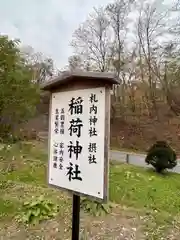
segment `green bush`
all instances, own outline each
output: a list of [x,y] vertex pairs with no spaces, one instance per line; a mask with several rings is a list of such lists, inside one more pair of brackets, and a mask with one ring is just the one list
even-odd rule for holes
[[177,157],[175,151],[164,141],[157,141],[148,151],[145,161],[147,164],[151,164],[156,170],[159,173],[166,169],[170,169],[174,168],[177,164]]

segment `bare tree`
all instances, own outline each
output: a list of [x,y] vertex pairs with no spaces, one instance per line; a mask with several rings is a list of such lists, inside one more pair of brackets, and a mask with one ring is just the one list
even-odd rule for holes
[[[111,71],[110,67],[113,67],[111,63],[113,58],[114,42],[114,37],[110,28],[110,23],[108,19],[104,8],[95,9],[94,7],[94,11],[83,24],[81,24],[79,28],[75,31],[73,36],[73,40],[71,44],[74,48],[77,55],[83,56],[84,69],[104,72],[105,71]],[[111,108],[112,116],[111,114],[113,120],[115,116],[115,108],[112,102]]]
[[127,56],[127,54],[124,54],[125,50],[125,45],[126,37],[128,29],[129,18],[129,14],[131,10],[132,5],[134,1],[132,0],[126,0],[128,1],[120,0],[116,0],[115,2],[107,5],[106,9],[106,13],[110,23],[112,34],[114,37],[113,41],[112,60],[111,64],[114,66],[114,71],[116,72],[116,76],[119,78],[120,82],[120,87],[114,86],[114,95],[116,95],[118,99],[122,106],[124,105],[124,98],[125,84],[126,86],[125,79],[126,79],[124,69]]
[[[164,43],[161,37],[165,37],[169,34],[168,30],[169,26],[167,23],[169,20],[169,8],[163,9],[158,0],[150,3],[143,1],[139,2],[132,0],[115,0],[115,2],[107,5],[105,8],[94,9],[93,13],[88,18],[75,32],[73,36],[72,46],[73,46],[76,54],[69,59],[69,68],[80,68],[88,70],[102,71],[113,71],[119,78],[121,84],[116,90],[114,87],[114,94],[119,101],[122,112],[126,109],[127,98],[133,112],[136,108],[135,104],[136,102],[133,82],[134,83],[140,79],[142,83],[141,86],[144,93],[144,102],[151,115],[152,110],[158,117],[158,105],[157,100],[159,97],[159,92],[163,81],[165,84],[164,75],[165,71],[164,64]],[[133,16],[133,20],[130,16],[136,5],[138,12],[138,17]],[[128,45],[131,41],[131,35],[136,34],[136,41],[132,44]],[[134,28],[134,23],[136,23],[136,28]],[[132,34],[128,35],[130,31]]]
[[73,55],[68,58],[69,65],[69,69],[73,71],[73,70],[80,69],[81,69],[82,65],[82,61],[79,55]]
[[179,50],[177,50],[176,45],[175,45],[171,43],[164,47],[164,60],[163,64],[164,68],[162,70],[161,76],[161,81],[162,89],[166,98],[166,101],[172,111],[175,115],[179,115],[180,113],[180,103],[179,99],[180,95],[178,90],[180,86],[180,79],[179,81],[180,73],[180,63]]
[[31,67],[32,73],[32,81],[39,83],[40,83],[47,80],[48,78],[52,77],[54,70],[54,64],[52,59],[50,58],[45,57],[42,53],[38,52],[35,52],[33,48],[29,46],[25,46],[21,48],[22,54],[26,59],[27,64],[30,69]]
[[109,4],[104,8],[94,9],[94,12],[89,17],[74,33],[73,38],[72,45],[76,51],[77,54],[83,57],[89,68],[99,71],[113,71],[119,78],[121,85],[118,89],[114,89],[114,94],[116,97],[118,92],[121,97],[120,105],[124,106],[124,101],[126,80],[130,80],[131,76],[129,69],[125,68],[125,64],[129,65],[128,59],[129,57],[124,48],[126,36],[128,29],[128,18],[133,0],[123,1],[125,0],[116,0],[113,4]]
[[[157,51],[159,46],[158,41],[159,43],[159,36],[162,36],[161,37],[166,34],[166,29],[165,27],[167,12],[161,12],[157,7],[156,1],[155,3],[152,4],[148,3],[142,4],[139,10],[139,14],[137,28],[137,32],[139,43],[139,53],[141,73],[141,78],[143,81],[147,81],[149,86],[149,93],[144,94],[145,95],[148,101],[149,98],[151,102],[156,114],[158,114],[158,110],[156,100],[157,77],[157,74],[154,74],[155,69],[154,68],[155,64],[157,68],[157,60],[158,56]],[[144,61],[145,65],[142,69],[142,66],[143,62],[141,61]]]
[[101,71],[103,72],[108,70],[110,49],[111,37],[109,34],[109,22],[106,17],[104,13],[104,8],[96,9],[94,7],[94,11],[84,23],[80,25],[80,26],[75,32],[73,36],[73,40],[71,44],[74,48],[78,54],[83,55],[84,59],[89,62],[92,67],[96,70]]
[[118,78],[120,75],[121,70],[121,66],[124,65],[123,59],[124,58],[120,55],[124,53],[124,45],[126,38],[129,20],[130,19],[128,19],[132,4],[135,1],[131,0],[127,0],[127,1],[122,0],[118,0],[113,3],[107,5],[106,10],[107,14],[109,18],[110,25],[112,29],[112,32],[114,36],[114,46],[113,44],[114,49],[113,49],[115,61],[115,66],[117,73]]

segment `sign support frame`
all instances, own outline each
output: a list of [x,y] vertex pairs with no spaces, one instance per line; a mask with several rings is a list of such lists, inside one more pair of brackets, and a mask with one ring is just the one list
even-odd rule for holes
[[[71,240],[79,240],[80,226],[80,196],[85,196],[93,200],[100,202],[108,202],[108,177],[109,173],[108,169],[109,161],[109,145],[110,123],[110,91],[112,88],[113,84],[119,84],[119,81],[115,78],[113,74],[108,73],[88,72],[66,71],[62,75],[55,78],[44,84],[42,84],[41,89],[50,92],[50,113],[51,109],[52,100],[51,102],[52,93],[59,92],[70,91],[84,89],[101,87],[105,87],[105,107],[106,105],[105,114],[105,125],[104,134],[105,132],[104,139],[104,180],[104,192],[103,199],[100,199],[80,193],[60,187],[49,184],[51,187],[59,189],[64,190],[72,194],[72,233]],[[48,148],[50,149],[50,133],[51,125],[50,127],[51,120],[51,116],[49,116],[49,146]]]

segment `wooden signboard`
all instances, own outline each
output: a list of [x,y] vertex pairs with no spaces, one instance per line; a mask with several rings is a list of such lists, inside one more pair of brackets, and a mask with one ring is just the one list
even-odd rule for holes
[[104,73],[78,72],[66,72],[61,76],[45,84],[42,88],[51,92],[50,111],[49,138],[49,156],[48,183],[53,186],[70,191],[74,194],[76,206],[79,210],[80,198],[77,199],[80,195],[92,198],[102,202],[107,202],[108,198],[108,184],[109,154],[110,118],[110,92],[112,85],[118,83],[111,74]]

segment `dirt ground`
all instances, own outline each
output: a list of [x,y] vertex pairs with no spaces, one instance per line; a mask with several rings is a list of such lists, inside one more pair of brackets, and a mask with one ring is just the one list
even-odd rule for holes
[[[145,239],[145,235],[142,228],[144,219],[136,213],[131,212],[114,208],[112,213],[108,215],[101,217],[95,217],[89,216],[82,212],[81,215],[81,228],[80,235],[81,239],[92,239],[96,240],[103,239],[101,240],[108,239],[135,240],[141,240]],[[54,220],[52,220],[42,223],[36,227],[31,226],[26,228],[18,225],[16,222],[12,221],[12,223],[4,224],[3,230],[1,225],[0,235],[0,239],[5,240],[13,239],[18,240],[33,240],[37,239],[50,240],[65,240],[71,239],[71,222],[66,220],[70,218],[69,214],[64,220],[58,218]]]
[[[166,229],[166,236],[160,235],[157,234],[161,227],[159,229],[157,228],[155,232],[147,230],[147,226],[153,225],[153,222],[150,222],[146,215],[141,214],[136,211],[128,209],[122,209],[119,207],[114,207],[112,213],[108,215],[99,217],[93,217],[81,212],[81,219],[80,240],[144,240],[180,240],[180,233],[179,222],[171,226],[170,230]],[[71,223],[70,221],[71,217],[70,213],[66,213],[68,214],[62,219],[62,217],[47,221],[36,226],[21,226],[14,221],[9,222],[0,224],[0,239],[3,240],[56,240],[67,240],[71,239]]]

